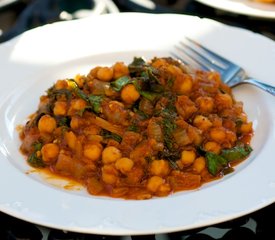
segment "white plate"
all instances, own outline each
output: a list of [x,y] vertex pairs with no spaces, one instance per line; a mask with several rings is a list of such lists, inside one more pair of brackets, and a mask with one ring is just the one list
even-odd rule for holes
[[78,73],[87,73],[88,69],[96,65],[108,65],[118,61],[130,62],[134,56],[143,56],[148,59],[154,56],[168,56],[174,45],[185,36],[192,38],[241,65],[254,77],[274,85],[275,43],[260,35],[236,28],[227,26],[211,20],[188,16],[167,14],[168,15],[135,14],[125,13],[96,16],[85,19],[52,24],[29,31],[9,42],[0,45],[0,66],[1,70],[0,109],[0,210],[15,217],[49,227],[78,232],[118,235],[160,233],[190,229],[224,221],[244,215],[273,203],[275,199],[275,164],[274,157],[275,135],[274,123],[275,115],[275,98],[268,94],[251,86],[241,86],[233,90],[237,99],[244,102],[245,109],[255,128],[255,135],[252,142],[254,150],[251,157],[237,167],[235,172],[218,181],[205,185],[198,190],[177,193],[168,197],[141,201],[130,201],[91,196],[86,193],[85,189],[77,188],[68,190],[66,185],[32,172],[18,150],[20,143],[16,126],[25,122],[28,115],[36,110],[40,95],[59,78],[71,77]]
[[206,5],[222,10],[239,14],[241,14],[255,17],[266,18],[274,19],[275,17],[275,4],[256,2],[252,0],[195,0]]

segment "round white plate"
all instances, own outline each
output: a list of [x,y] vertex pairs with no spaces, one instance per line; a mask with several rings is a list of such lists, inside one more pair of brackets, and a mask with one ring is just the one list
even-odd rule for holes
[[274,85],[275,42],[252,32],[224,25],[214,21],[190,16],[167,14],[158,15],[131,13],[95,16],[85,19],[47,25],[27,32],[13,40],[0,45],[0,66],[1,70],[0,91],[0,210],[15,217],[41,225],[65,230],[88,233],[118,235],[162,233],[189,229],[208,225],[224,221],[244,215],[273,203],[275,199],[275,164],[274,157],[275,135],[274,123],[275,115],[275,98],[259,89],[248,85],[235,88],[234,93],[237,99],[244,102],[245,110],[253,124],[255,132],[252,143],[254,150],[250,158],[237,166],[236,171],[220,180],[203,186],[197,190],[177,193],[168,197],[139,201],[105,198],[88,195],[84,188],[72,187],[70,183],[49,178],[31,170],[18,150],[20,143],[16,127],[26,122],[27,116],[36,110],[41,95],[59,78],[73,77],[77,73],[87,73],[89,69],[97,65],[109,65],[117,61],[130,62],[134,56],[143,56],[147,58],[169,56],[175,44],[186,36],[194,39],[211,49],[244,67],[249,74],[260,80]]
[[254,17],[267,18],[274,19],[275,17],[275,4],[256,2],[252,0],[195,0],[206,5],[222,10],[234,13],[246,15]]

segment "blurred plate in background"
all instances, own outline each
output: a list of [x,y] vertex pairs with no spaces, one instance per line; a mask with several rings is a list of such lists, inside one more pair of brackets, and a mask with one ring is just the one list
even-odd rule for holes
[[196,1],[215,8],[226,11],[241,14],[255,17],[266,18],[275,19],[275,4],[263,3],[255,2],[252,0],[194,0]]

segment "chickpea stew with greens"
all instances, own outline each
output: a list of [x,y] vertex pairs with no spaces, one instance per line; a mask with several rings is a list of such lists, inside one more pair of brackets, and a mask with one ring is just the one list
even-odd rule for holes
[[77,75],[72,79],[58,80],[40,99],[38,110],[33,114],[20,132],[22,143],[20,149],[31,166],[37,168],[45,168],[57,175],[72,178],[85,186],[90,194],[128,199],[146,199],[165,196],[175,192],[199,188],[202,184],[220,178],[233,171],[236,164],[248,157],[251,151],[250,142],[253,134],[252,123],[248,121],[242,102],[236,101],[229,87],[222,82],[218,73],[195,70],[172,58],[153,58],[150,62],[136,56],[129,65],[119,61],[109,67],[97,66],[86,75]]

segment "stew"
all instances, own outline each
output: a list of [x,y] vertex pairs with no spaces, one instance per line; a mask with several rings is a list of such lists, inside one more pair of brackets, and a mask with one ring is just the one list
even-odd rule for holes
[[27,159],[28,164],[35,168],[45,168],[57,175],[72,178],[85,186],[90,194],[129,199],[145,199],[166,196],[174,192],[199,188],[204,183],[220,178],[234,170],[234,165],[247,158],[252,150],[250,143],[253,133],[252,123],[248,120],[243,108],[243,103],[235,99],[230,88],[222,82],[219,73],[195,70],[173,58],[154,58],[148,61],[136,56],[131,63],[116,62],[111,66],[99,66],[92,68],[87,75],[77,75],[73,78],[59,80],[41,96],[38,108],[23,127],[20,133],[22,141],[20,149]]

